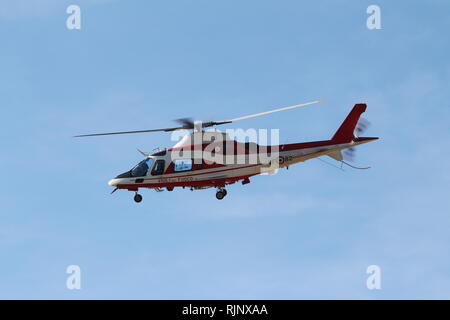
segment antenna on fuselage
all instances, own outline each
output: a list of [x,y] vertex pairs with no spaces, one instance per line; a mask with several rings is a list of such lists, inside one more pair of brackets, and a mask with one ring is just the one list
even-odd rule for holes
[[147,158],[150,154],[142,151],[139,149],[137,149],[139,153],[140,153],[145,157]]

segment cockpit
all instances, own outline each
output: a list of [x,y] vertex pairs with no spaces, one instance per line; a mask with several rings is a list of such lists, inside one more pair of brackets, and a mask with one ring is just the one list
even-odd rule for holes
[[165,162],[163,159],[159,159],[155,160],[156,159],[151,156],[141,161],[135,166],[130,170],[124,173],[117,176],[116,179],[121,178],[132,178],[143,177],[148,175],[148,171],[151,170],[151,175],[159,175],[163,174],[165,166]]
[[148,158],[144,160],[143,160],[136,165],[136,166],[131,169],[131,177],[140,177],[145,176],[147,175],[147,171],[152,167],[154,160],[153,158]]

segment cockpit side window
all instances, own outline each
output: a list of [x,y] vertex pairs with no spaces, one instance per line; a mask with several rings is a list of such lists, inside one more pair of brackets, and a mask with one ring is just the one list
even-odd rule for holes
[[163,160],[156,160],[155,164],[151,172],[152,175],[160,175],[164,173],[165,163],[165,161]]
[[154,160],[152,159],[154,158],[148,158],[140,162],[132,169],[131,168],[131,173],[132,177],[139,177],[146,176],[147,174],[148,169],[152,166]]

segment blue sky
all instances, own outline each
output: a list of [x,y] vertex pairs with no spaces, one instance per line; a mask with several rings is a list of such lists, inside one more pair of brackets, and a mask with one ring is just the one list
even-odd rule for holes
[[[0,185],[0,298],[89,299],[99,298],[200,299],[232,298],[239,299],[347,299],[450,298],[450,256],[449,149],[450,85],[448,1],[174,1],[122,1],[0,0],[0,105],[2,124],[0,128],[2,181]],[[173,145],[168,134],[146,134],[74,140],[70,136],[88,132],[155,128],[173,125],[170,120],[182,117],[224,119],[323,98],[326,103],[241,122],[243,128],[280,128],[281,143],[329,139],[355,102],[369,104],[365,116],[373,123],[366,135],[381,136],[381,140],[358,148],[356,164],[373,166],[371,170],[342,172],[315,159],[270,176],[255,177],[248,186],[230,185],[227,198],[220,202],[214,198],[214,190],[161,192],[143,190],[144,201],[137,206],[125,190],[111,195],[107,181],[142,159],[136,148],[148,151]],[[82,29],[70,31],[65,27],[67,5],[75,3],[81,7]],[[66,289],[66,267],[74,264],[82,267],[81,291]],[[366,267],[375,264],[382,268],[382,290],[366,289]],[[381,7],[382,30],[368,30],[366,8],[373,3]]]

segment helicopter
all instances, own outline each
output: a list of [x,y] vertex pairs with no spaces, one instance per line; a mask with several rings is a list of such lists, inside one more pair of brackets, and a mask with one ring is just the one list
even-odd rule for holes
[[241,142],[231,138],[230,134],[205,129],[211,127],[233,123],[242,120],[297,108],[322,102],[322,99],[310,102],[281,108],[221,121],[194,121],[190,118],[183,118],[175,120],[181,125],[175,127],[156,129],[100,133],[77,135],[76,138],[87,137],[154,132],[178,132],[182,130],[190,130],[171,148],[160,150],[151,154],[138,150],[145,158],[131,169],[115,177],[107,183],[115,189],[111,193],[121,190],[126,190],[134,192],[134,201],[139,204],[143,198],[139,192],[140,188],[149,188],[159,192],[166,190],[172,191],[176,188],[188,188],[192,190],[200,190],[210,188],[216,188],[216,198],[221,201],[227,194],[226,186],[241,181],[242,185],[250,183],[250,178],[260,174],[274,174],[281,168],[288,168],[294,164],[323,156],[327,156],[341,163],[356,169],[367,169],[371,167],[356,167],[346,161],[352,159],[356,146],[377,140],[379,137],[364,137],[360,136],[368,126],[368,122],[360,115],[366,111],[367,105],[362,103],[356,104],[331,138],[327,140],[271,145],[264,145],[253,142]]

